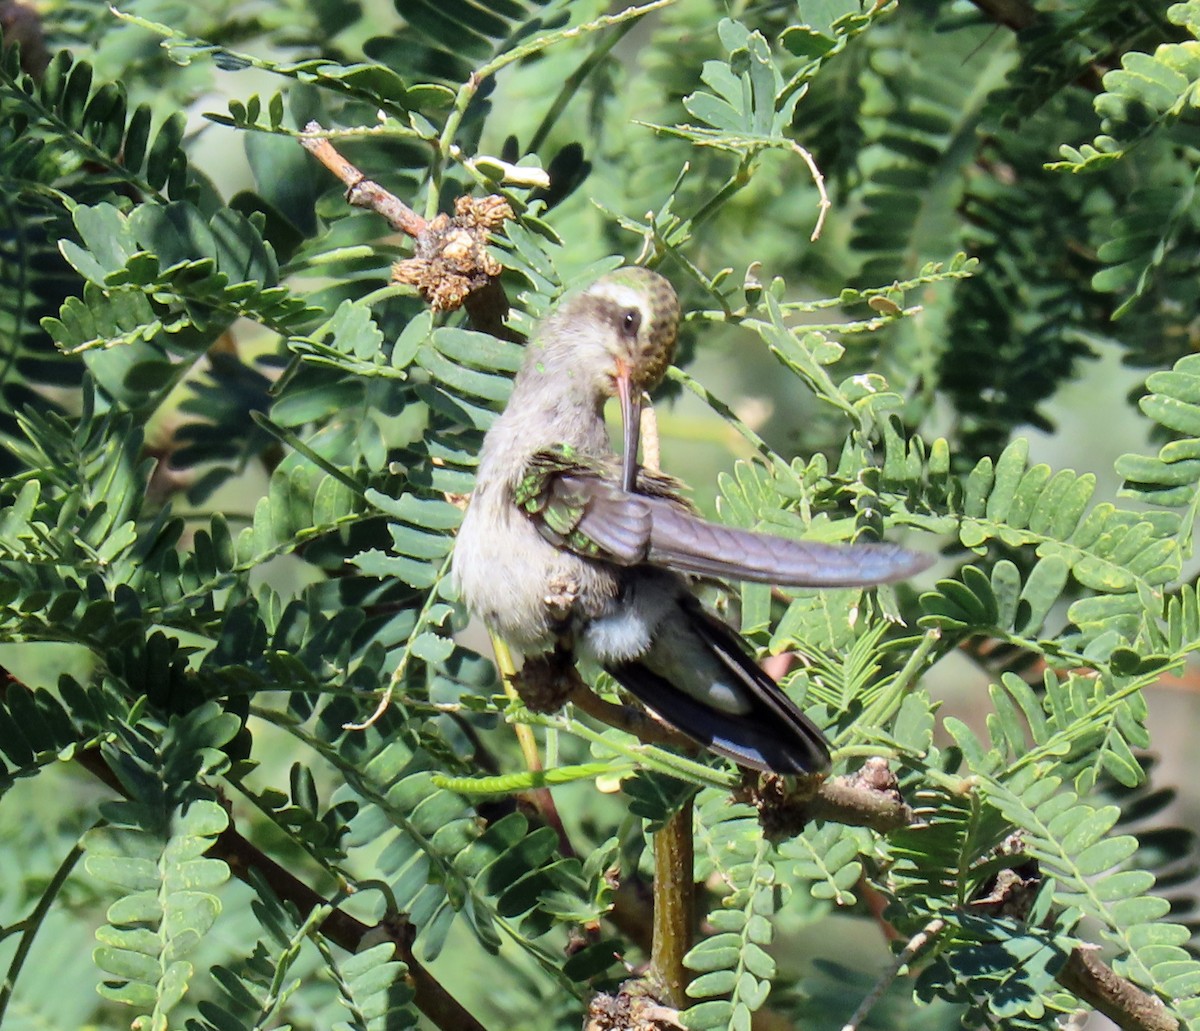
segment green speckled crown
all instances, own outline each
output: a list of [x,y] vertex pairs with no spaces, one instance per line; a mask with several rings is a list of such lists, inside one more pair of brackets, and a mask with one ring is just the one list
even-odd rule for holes
[[676,292],[668,280],[656,272],[643,267],[629,266],[615,271],[601,278],[593,288],[600,287],[606,283],[618,284],[637,291],[645,297],[644,314],[649,320],[645,340],[638,356],[635,378],[644,389],[649,389],[661,380],[672,361],[677,341],[680,307]]

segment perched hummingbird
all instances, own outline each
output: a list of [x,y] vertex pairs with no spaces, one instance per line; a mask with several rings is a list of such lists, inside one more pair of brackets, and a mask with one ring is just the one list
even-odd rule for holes
[[[839,587],[900,580],[930,565],[930,558],[886,543],[837,546],[756,533],[701,520],[681,497],[677,480],[637,467],[642,392],[657,386],[673,358],[679,317],[678,297],[665,278],[644,268],[630,267],[609,274],[567,299],[537,326],[505,410],[485,435],[475,488],[454,548],[453,573],[461,598],[489,627],[528,655],[550,651],[565,639],[577,653],[595,660],[635,696],[680,732],[745,767],[782,773],[819,772],[830,763],[824,735],[755,663],[737,633],[701,606],[687,574],[794,586]],[[622,457],[613,452],[603,414],[605,401],[618,396],[624,425]]]

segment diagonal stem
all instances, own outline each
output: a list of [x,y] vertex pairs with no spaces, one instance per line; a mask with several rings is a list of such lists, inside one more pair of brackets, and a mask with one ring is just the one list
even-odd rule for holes
[[0,988],[0,1023],[2,1023],[13,994],[18,976],[28,957],[38,931],[43,927],[50,910],[85,850],[78,840],[60,864],[43,891],[30,915],[23,922],[21,937]]
[[[545,821],[557,834],[561,853],[566,857],[574,857],[576,853],[570,842],[550,788],[543,786],[530,789],[528,797]],[[506,696],[514,703],[524,704],[515,686],[517,672],[511,651],[507,643],[495,633],[489,630],[497,667],[499,671]],[[513,725],[527,770],[538,773],[544,769],[532,726],[517,721]]]
[[630,20],[619,25],[616,30],[601,39],[588,57],[567,78],[535,132],[527,148],[528,152],[537,152],[569,103],[589,76],[603,64],[608,54],[635,25],[636,21]]

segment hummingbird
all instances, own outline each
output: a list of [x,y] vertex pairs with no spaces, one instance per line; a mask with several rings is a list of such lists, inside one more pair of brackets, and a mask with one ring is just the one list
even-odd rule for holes
[[[725,526],[696,516],[676,479],[637,464],[642,396],[660,382],[674,357],[680,312],[677,295],[665,277],[642,267],[627,267],[608,274],[563,300],[534,330],[506,408],[484,436],[474,490],[455,544],[451,571],[461,599],[486,625],[528,656],[565,647],[596,662],[661,719],[708,749],[750,769],[789,774],[822,772],[830,765],[829,745],[819,729],[758,665],[737,633],[700,603],[693,578],[751,581],[802,587],[849,587],[897,581],[929,566],[932,557],[885,543],[838,545],[797,540]],[[604,418],[605,403],[614,395],[621,405],[623,452],[614,453]]]

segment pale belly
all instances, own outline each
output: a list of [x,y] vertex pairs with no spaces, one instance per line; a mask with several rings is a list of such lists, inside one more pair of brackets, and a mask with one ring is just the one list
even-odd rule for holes
[[554,547],[541,537],[531,521],[515,508],[501,489],[474,495],[458,534],[452,564],[453,579],[463,603],[489,627],[513,645],[530,654],[552,649],[560,633],[570,625],[585,621],[608,607],[618,588],[614,577],[596,565]]

